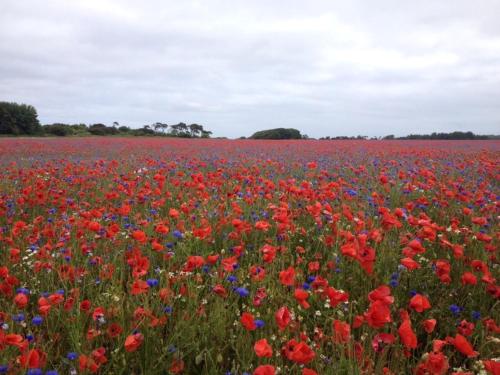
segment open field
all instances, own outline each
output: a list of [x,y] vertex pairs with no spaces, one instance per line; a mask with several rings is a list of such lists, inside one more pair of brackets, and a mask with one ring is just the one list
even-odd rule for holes
[[8,138],[0,140],[0,373],[65,374],[75,373],[140,374],[396,374],[500,373],[500,288],[499,284],[500,141],[264,141],[188,140],[148,138]]

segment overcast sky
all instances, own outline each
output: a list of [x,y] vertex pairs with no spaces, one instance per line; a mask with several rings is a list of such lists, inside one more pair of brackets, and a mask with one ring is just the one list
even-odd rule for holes
[[500,131],[500,0],[403,1],[399,0],[326,1],[184,1],[91,0],[79,1],[0,0],[0,100],[29,103],[37,108],[41,122],[89,123],[117,121],[121,124],[136,127],[158,121],[170,124],[181,122],[202,124],[217,136],[237,137],[270,127],[294,127],[311,136],[408,134],[438,131],[465,130],[489,134]]

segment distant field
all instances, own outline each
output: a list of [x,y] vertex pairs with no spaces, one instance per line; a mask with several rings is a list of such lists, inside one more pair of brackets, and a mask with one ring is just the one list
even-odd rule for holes
[[95,137],[77,138],[1,138],[0,147],[0,373],[56,374],[83,373],[122,374],[395,374],[500,373],[499,351],[500,329],[499,287],[500,141],[278,141]]

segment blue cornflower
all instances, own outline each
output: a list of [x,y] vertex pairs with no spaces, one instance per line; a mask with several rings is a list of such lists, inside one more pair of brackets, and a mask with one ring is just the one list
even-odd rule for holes
[[40,316],[34,316],[32,320],[32,324],[37,326],[42,324],[43,322],[43,318]]
[[450,305],[449,309],[452,313],[452,314],[456,316],[459,315],[463,308],[460,307],[454,304]]
[[262,320],[258,319],[254,321],[256,325],[257,328],[261,328],[265,326],[265,322]]
[[159,283],[160,282],[156,279],[147,279],[147,283],[149,287],[156,287]]
[[182,239],[183,237],[182,231],[181,233],[179,230],[174,230],[173,232],[173,236],[178,239]]
[[394,288],[398,286],[399,285],[398,280],[392,279],[391,279],[389,283],[390,286]]
[[303,283],[302,286],[302,287],[304,290],[308,290],[312,287],[309,286],[311,285],[307,283]]
[[27,334],[26,337],[26,339],[30,342],[34,340],[34,336],[31,334]]
[[169,345],[167,349],[169,353],[173,353],[177,351],[176,347],[173,345]]
[[236,293],[237,293],[241,296],[239,297],[248,297],[250,293],[249,292],[246,288],[242,287],[239,287],[235,289]]
[[411,297],[414,297],[417,293],[417,291],[413,290],[412,289],[409,293]]
[[30,293],[30,290],[26,288],[21,287],[23,288],[19,288],[15,291],[18,293],[21,293],[27,295],[31,294]]
[[14,315],[13,314],[12,320],[16,322],[21,322],[25,320],[25,315],[21,313],[18,314]]
[[27,375],[43,375],[43,371],[41,369],[35,368],[34,369],[30,369],[27,371]]
[[308,276],[307,281],[309,283],[311,283],[315,281],[316,277],[314,276]]
[[8,365],[0,365],[0,374],[4,374],[7,373],[8,369],[9,369]]
[[478,311],[472,311],[472,319],[475,320],[480,320],[481,318],[481,313]]
[[57,375],[59,374],[57,370],[50,370],[46,372],[45,375]]
[[227,277],[227,281],[231,282],[232,283],[236,282],[237,281],[237,277],[235,275],[231,275]]
[[173,308],[169,306],[165,306],[167,307],[164,307],[163,311],[168,314],[172,313],[173,312]]
[[72,360],[76,360],[78,358],[78,354],[75,352],[69,352],[67,355],[67,359]]

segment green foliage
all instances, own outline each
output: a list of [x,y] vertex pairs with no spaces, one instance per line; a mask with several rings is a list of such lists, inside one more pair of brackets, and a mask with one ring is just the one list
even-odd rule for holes
[[267,130],[259,131],[253,134],[250,138],[253,139],[272,139],[276,140],[287,139],[302,139],[302,135],[301,135],[300,131],[292,128],[276,128]]
[[411,134],[405,137],[401,137],[397,139],[400,139],[435,140],[460,140],[489,139],[489,137],[484,135],[477,135],[470,131],[467,132],[455,131],[450,133],[439,133],[433,132],[435,133],[425,135]]
[[96,135],[114,135],[119,133],[118,129],[114,127],[109,127],[103,124],[99,123],[89,126],[88,130],[91,134]]
[[38,119],[37,111],[34,107],[30,105],[5,102],[0,102],[0,134],[23,135],[37,135],[41,133],[42,129]]

